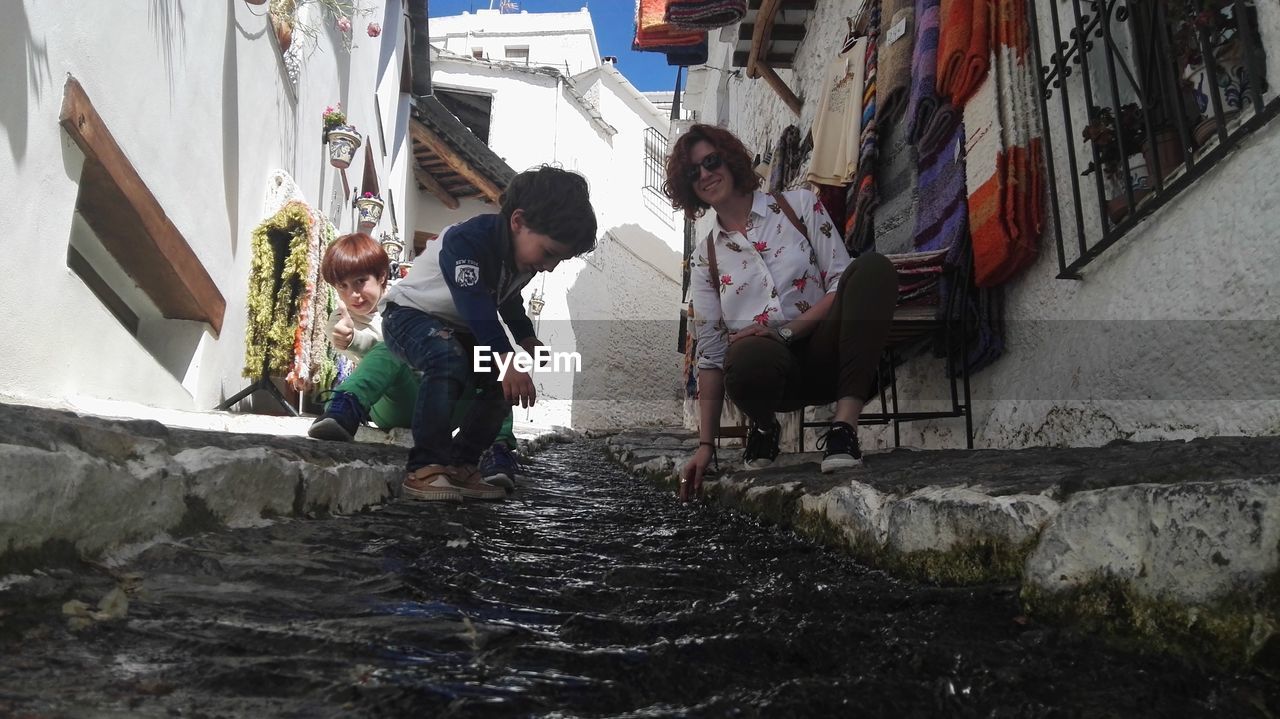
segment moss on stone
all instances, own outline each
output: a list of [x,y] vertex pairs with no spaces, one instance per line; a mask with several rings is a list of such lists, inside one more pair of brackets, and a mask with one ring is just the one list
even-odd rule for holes
[[764,520],[780,526],[793,527],[795,523],[799,499],[803,491],[794,487],[774,486],[765,488],[761,491],[751,492],[743,489],[738,496],[738,506]]
[[863,553],[856,551],[857,543],[851,542],[846,531],[830,519],[825,512],[802,509],[796,512],[794,529],[797,533],[825,546],[851,550],[854,556],[861,557]]
[[885,567],[898,574],[947,585],[962,585],[1014,581],[1021,579],[1023,564],[1035,543],[1034,539],[1016,545],[1000,537],[972,538],[968,543],[945,551],[931,550],[901,554],[887,553],[883,560]]
[[797,533],[826,545],[844,549],[862,562],[911,579],[950,585],[960,585],[1019,580],[1025,559],[1035,544],[1034,539],[1015,545],[1005,540],[991,537],[976,538],[968,544],[944,551],[932,550],[902,554],[881,546],[870,536],[859,536],[833,521],[824,512],[810,511],[797,512],[795,527]]
[[81,560],[80,553],[72,542],[64,539],[50,539],[35,547],[17,547],[12,537],[3,552],[0,552],[0,576],[8,574],[23,574],[53,566],[67,566],[75,564]]
[[1040,619],[1074,625],[1128,647],[1174,653],[1231,666],[1239,666],[1261,662],[1269,672],[1280,672],[1280,658],[1263,649],[1273,646],[1280,631],[1280,571],[1268,576],[1261,588],[1242,588],[1214,602],[1201,605],[1189,605],[1141,595],[1129,583],[1113,577],[1101,576],[1070,590],[1051,594],[1026,585],[1020,594],[1026,611]]

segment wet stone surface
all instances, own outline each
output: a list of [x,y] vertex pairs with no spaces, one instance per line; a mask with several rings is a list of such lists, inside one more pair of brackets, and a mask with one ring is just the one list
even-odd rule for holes
[[1232,674],[1167,657],[1127,653],[1090,637],[1042,626],[1021,616],[1014,586],[943,588],[901,582],[785,532],[713,507],[679,504],[667,493],[607,462],[599,440],[550,447],[531,461],[521,490],[509,502],[444,506],[401,502],[355,516],[320,520],[284,519],[265,527],[213,532],[154,545],[127,561],[0,578],[0,716],[66,716],[602,716],[1266,716],[1280,713],[1280,685],[1258,674]]
[[[740,462],[741,448],[727,444],[717,451],[722,469],[736,473],[735,479],[750,478],[760,485],[800,481],[808,493],[820,493],[853,480],[885,493],[904,494],[925,487],[949,488],[978,486],[990,496],[1048,492],[1061,499],[1077,492],[1144,483],[1167,484],[1191,481],[1212,481],[1275,475],[1280,467],[1280,437],[1212,437],[1188,441],[1114,442],[1102,447],[1057,448],[1039,447],[1016,450],[887,450],[866,454],[864,467],[822,476],[817,472],[822,453],[782,454],[775,465],[765,470],[743,470]],[[625,433],[609,438],[611,448],[628,451],[627,463],[632,466],[648,461],[655,467],[663,457],[671,473],[698,447],[695,433],[682,430]]]

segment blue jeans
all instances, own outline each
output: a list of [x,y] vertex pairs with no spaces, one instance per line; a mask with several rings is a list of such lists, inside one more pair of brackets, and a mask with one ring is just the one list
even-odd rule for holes
[[[382,326],[385,344],[390,351],[422,374],[412,424],[414,445],[409,454],[407,469],[411,472],[421,467],[433,464],[448,465],[477,464],[482,452],[492,444],[510,410],[494,371],[478,374],[473,372],[471,336],[459,332],[436,316],[392,303],[384,310]],[[474,398],[456,437],[452,437],[451,413],[468,388],[475,386]]]

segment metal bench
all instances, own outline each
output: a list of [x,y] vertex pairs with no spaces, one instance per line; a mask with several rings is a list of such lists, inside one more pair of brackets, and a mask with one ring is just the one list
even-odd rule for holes
[[[881,404],[881,412],[863,412],[859,418],[858,425],[893,425],[895,447],[900,446],[900,422],[963,417],[965,421],[966,448],[973,449],[969,364],[965,356],[970,327],[966,309],[971,285],[971,261],[967,258],[960,267],[943,269],[944,274],[949,272],[956,289],[949,296],[945,307],[934,305],[902,305],[895,310],[889,340],[882,356],[877,385]],[[950,394],[950,407],[944,410],[926,411],[904,410],[899,403],[896,367],[909,359],[905,351],[940,336],[945,348],[946,373]],[[827,421],[800,421],[797,447],[803,452],[805,430],[811,428],[825,428],[831,423]]]

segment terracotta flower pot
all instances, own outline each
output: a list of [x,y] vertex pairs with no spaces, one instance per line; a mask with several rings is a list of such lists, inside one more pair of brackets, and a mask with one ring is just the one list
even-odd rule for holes
[[360,134],[351,125],[342,125],[330,128],[326,134],[329,148],[331,165],[340,169],[349,167],[355,152],[360,146],[362,142]]
[[367,232],[376,226],[383,212],[384,206],[384,202],[377,198],[358,198],[355,202],[358,215],[358,229]]
[[[1153,176],[1157,171],[1157,161],[1161,180],[1165,179],[1175,170],[1182,166],[1185,158],[1184,150],[1177,130],[1170,128],[1156,130],[1154,140],[1148,139],[1143,148],[1143,154],[1146,159],[1146,165]],[[1155,185],[1154,181],[1150,184]]]

